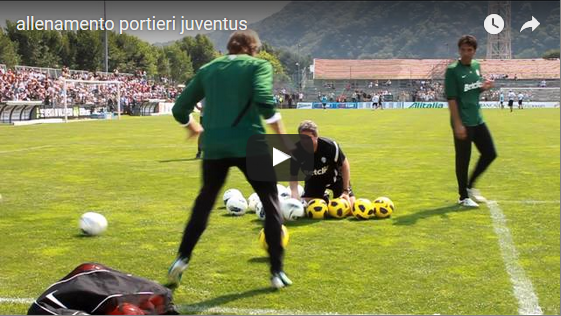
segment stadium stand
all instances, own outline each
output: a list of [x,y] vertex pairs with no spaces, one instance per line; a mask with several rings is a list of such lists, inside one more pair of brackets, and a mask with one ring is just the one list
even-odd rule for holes
[[[453,60],[449,59],[383,59],[361,60],[319,59],[314,59],[314,67],[313,80],[308,80],[304,93],[306,100],[314,101],[324,95],[330,100],[352,101],[357,94],[363,96],[362,101],[369,100],[368,96],[376,94],[383,96],[384,100],[403,101],[430,101],[445,100],[443,92],[443,81],[446,68]],[[496,81],[496,89],[482,96],[483,99],[494,100],[498,98],[499,89],[518,88],[559,87],[560,69],[560,59],[528,59],[494,60],[480,59],[483,75]],[[543,92],[533,89],[531,93],[535,101],[544,101],[559,100],[559,91],[548,90]]]
[[[321,59],[314,59],[314,79],[341,80],[366,79],[391,80],[434,79],[443,79],[446,66],[452,61],[445,59],[383,59],[361,60]],[[494,60],[480,59],[481,67],[484,74],[505,75],[509,78],[526,79],[560,79],[560,59],[526,59]]]
[[[147,79],[145,72],[134,74],[92,72],[80,70],[71,70],[67,68],[58,69],[20,66],[15,66],[14,69],[0,68],[0,102],[13,101],[43,101],[45,106],[56,108],[62,106],[64,94],[63,87],[63,78],[70,79],[107,81],[116,80],[123,82],[121,86],[121,102],[124,106],[139,104],[148,99],[158,99],[173,100],[180,92],[180,88],[173,85],[164,77],[158,82]],[[97,106],[110,106],[117,103],[116,97],[117,95],[115,87],[99,85],[90,85],[68,84],[68,96],[72,101],[73,105],[87,104]]]

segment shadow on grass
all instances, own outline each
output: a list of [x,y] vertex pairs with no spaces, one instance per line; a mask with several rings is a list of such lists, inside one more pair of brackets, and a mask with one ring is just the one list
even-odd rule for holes
[[73,236],[76,238],[93,238],[97,237],[97,236],[85,234],[83,233],[78,233]]
[[393,225],[412,225],[416,224],[418,220],[420,220],[436,216],[446,217],[448,213],[461,212],[473,211],[473,210],[465,207],[459,206],[461,205],[453,205],[432,209],[425,210],[411,214],[403,216],[395,217]]
[[191,304],[182,304],[177,306],[180,313],[184,314],[203,313],[208,313],[207,311],[211,308],[226,304],[230,302],[242,299],[249,298],[256,296],[275,292],[276,290],[272,288],[268,287],[264,287],[246,291],[245,292],[228,294],[209,299],[195,303]]
[[[282,224],[284,225],[288,228],[293,227],[305,226],[317,223],[321,221],[322,220],[316,220],[305,218],[300,218],[300,219],[293,221],[286,221]],[[264,224],[264,220],[261,220],[257,218],[251,220],[252,223],[257,224],[253,229],[253,230],[258,231],[262,229]]]
[[157,161],[160,163],[164,163],[177,162],[181,162],[192,161],[199,160],[201,159],[193,158],[185,158],[181,159],[177,159],[163,160]]
[[269,263],[269,258],[267,257],[255,257],[248,260],[249,263]]

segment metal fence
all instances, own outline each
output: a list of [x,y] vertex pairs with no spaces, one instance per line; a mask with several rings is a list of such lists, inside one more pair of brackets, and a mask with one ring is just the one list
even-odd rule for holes
[[[62,69],[48,68],[17,65],[13,68],[17,71],[25,71],[45,73],[47,75],[52,78],[59,78],[62,74]],[[79,70],[69,69],[69,74],[86,74],[95,73],[99,75],[108,76],[115,74],[111,72],[102,72],[98,71],[96,72],[84,70]],[[118,76],[125,76],[129,77],[134,75],[133,74],[127,73],[119,73]],[[3,66],[6,68],[6,65],[0,65],[0,69]]]

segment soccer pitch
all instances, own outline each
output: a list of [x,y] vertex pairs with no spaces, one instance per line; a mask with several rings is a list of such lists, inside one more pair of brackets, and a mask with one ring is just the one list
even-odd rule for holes
[[[252,212],[237,218],[226,215],[221,199],[217,201],[209,225],[173,298],[182,313],[242,314],[342,313],[411,314],[502,314],[535,313],[560,314],[560,130],[559,109],[484,110],[483,114],[494,139],[499,156],[476,185],[492,203],[473,210],[456,206],[457,195],[452,134],[446,109],[402,110],[288,110],[282,112],[288,132],[295,132],[299,121],[310,118],[318,123],[320,135],[336,139],[351,163],[351,179],[356,197],[372,199],[388,195],[397,206],[392,218],[381,220],[302,220],[286,223],[290,233],[285,268],[295,285],[280,291],[269,291],[269,271],[265,252],[259,247],[257,236],[262,224]],[[95,261],[115,269],[162,282],[175,255],[187,219],[200,185],[200,161],[192,159],[196,152],[196,141],[186,141],[186,132],[169,116],[157,117],[125,117],[120,121],[99,121],[17,127],[0,125],[0,232],[0,314],[25,314],[32,300],[82,262]],[[86,211],[101,212],[110,224],[105,235],[91,238],[81,237],[77,226],[79,216]],[[238,169],[232,169],[222,192],[231,187],[241,190],[246,198],[253,192]],[[472,167],[479,154],[473,149]]]

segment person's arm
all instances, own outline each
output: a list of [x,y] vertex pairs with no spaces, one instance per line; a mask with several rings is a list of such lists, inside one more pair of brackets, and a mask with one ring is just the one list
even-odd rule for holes
[[448,99],[449,108],[452,120],[453,127],[454,131],[454,135],[459,139],[464,139],[467,137],[467,133],[466,129],[461,120],[457,103],[455,99]]
[[172,113],[175,119],[183,126],[187,128],[190,138],[197,136],[203,131],[201,125],[191,118],[191,114],[198,101],[203,100],[204,93],[199,77],[199,73],[192,79],[177,99],[172,109]]
[[[485,80],[482,85],[480,89],[481,93],[482,92],[489,90],[494,87],[494,80],[486,79]],[[481,74],[481,70],[479,67],[480,72]]]
[[445,92],[448,102],[448,106],[451,116],[454,132],[455,137],[458,139],[465,139],[467,136],[467,132],[465,127],[461,119],[457,102],[458,93],[458,89],[456,80],[453,69],[446,69],[445,80]]
[[278,134],[285,134],[284,126],[283,126],[280,113],[276,110],[273,93],[273,70],[271,65],[268,61],[263,61],[257,65],[257,66],[253,80],[253,88],[252,101],[257,107],[259,114],[264,118],[266,123]]
[[300,200],[301,197],[300,196],[298,190],[298,181],[291,181],[289,182],[291,193],[291,197],[295,199]]
[[350,199],[349,195],[350,191],[350,164],[347,158],[345,158],[343,162],[343,164],[341,168],[343,185],[343,192],[341,196],[341,198],[345,198],[348,202]]
[[341,173],[343,185],[343,192],[340,197],[345,199],[350,202],[349,192],[350,188],[350,164],[344,153],[341,149],[338,143],[334,142],[334,160],[336,167]]

